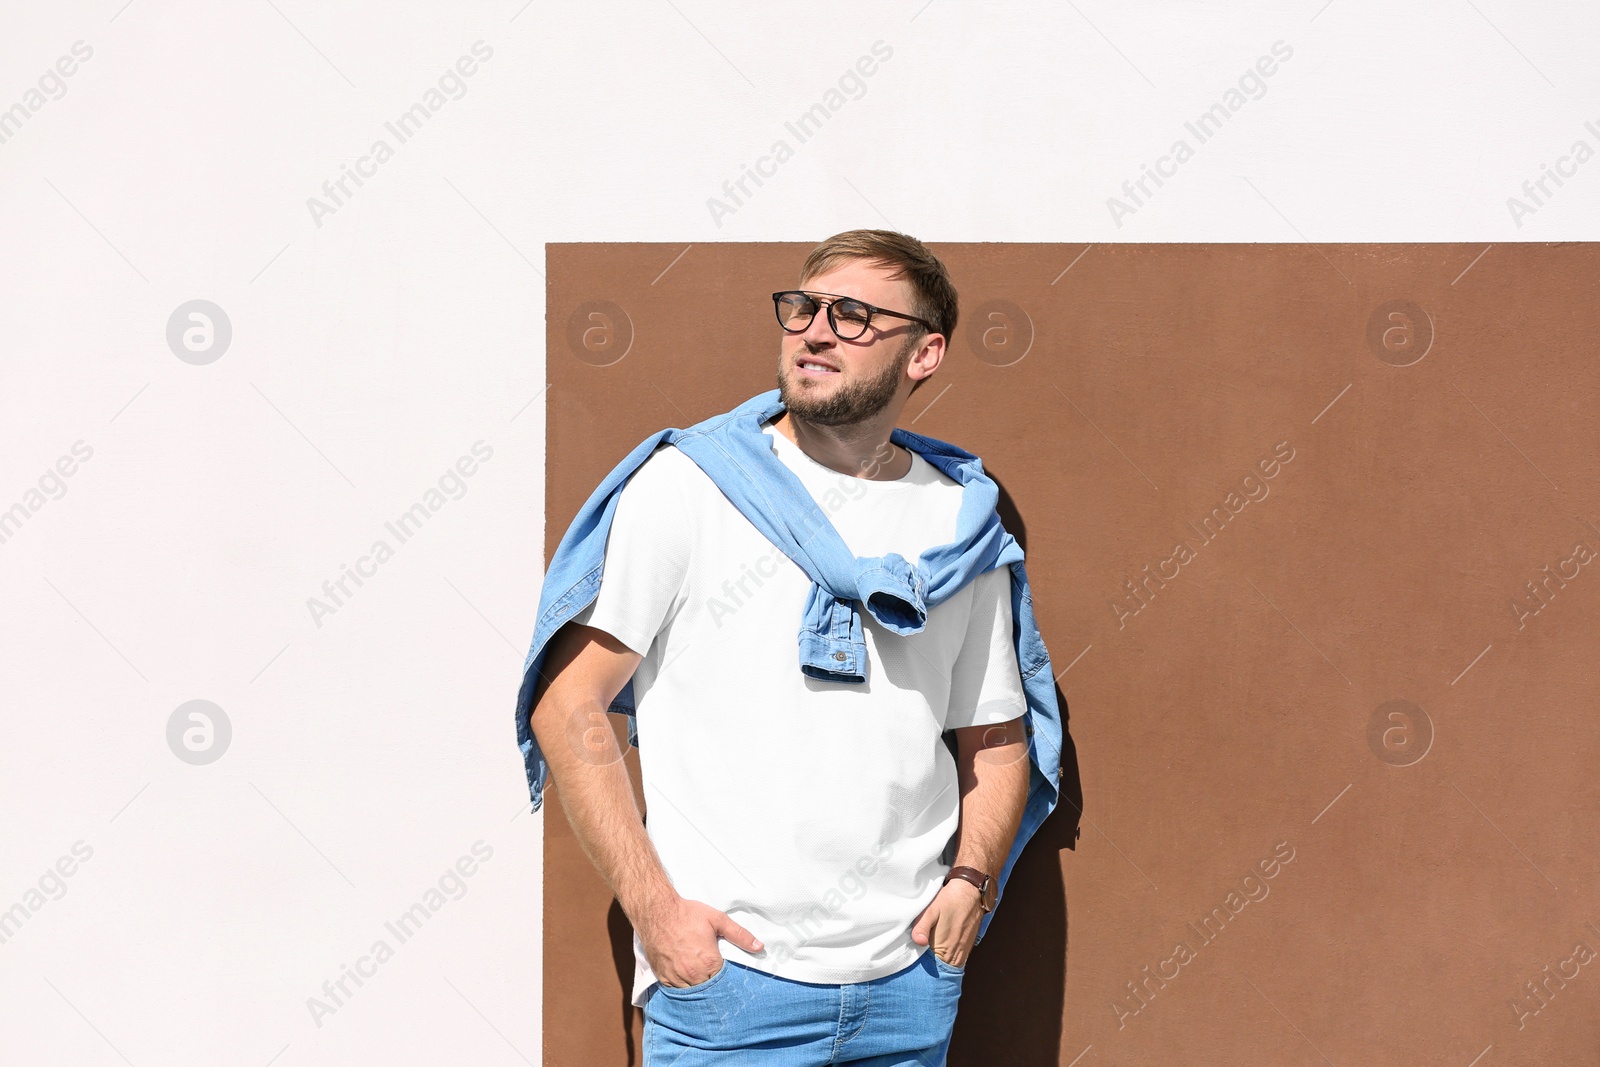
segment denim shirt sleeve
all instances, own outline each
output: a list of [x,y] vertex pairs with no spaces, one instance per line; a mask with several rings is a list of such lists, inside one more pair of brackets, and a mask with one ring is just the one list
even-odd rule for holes
[[[662,431],[644,440],[602,480],[572,520],[549,563],[541,589],[539,609],[530,648],[525,657],[516,707],[517,741],[523,757],[532,811],[540,811],[549,776],[548,764],[530,727],[533,699],[550,640],[559,629],[596,599],[600,585],[607,536],[621,491],[627,480],[673,431]],[[637,747],[633,686],[631,678],[622,688],[608,710],[629,716],[629,743]]]

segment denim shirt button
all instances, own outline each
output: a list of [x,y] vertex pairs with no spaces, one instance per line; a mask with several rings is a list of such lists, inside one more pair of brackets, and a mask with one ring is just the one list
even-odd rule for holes
[[840,651],[833,654],[833,658],[838,661],[842,661],[846,659],[848,655],[844,652]]

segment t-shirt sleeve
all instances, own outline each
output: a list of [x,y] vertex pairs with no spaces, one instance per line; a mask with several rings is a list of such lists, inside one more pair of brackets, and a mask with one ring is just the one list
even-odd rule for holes
[[680,463],[693,463],[668,444],[657,449],[631,476],[620,492],[607,538],[600,586],[596,599],[570,620],[608,632],[641,657],[648,654],[654,640],[681,606],[694,539]]
[[974,595],[967,633],[953,668],[949,701],[945,729],[1002,723],[1026,714],[1027,705],[1014,645],[1011,600],[1011,568],[1004,564],[973,578]]

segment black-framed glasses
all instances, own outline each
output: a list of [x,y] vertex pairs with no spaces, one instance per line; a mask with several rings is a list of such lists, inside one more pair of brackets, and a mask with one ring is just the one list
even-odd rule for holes
[[[887,315],[919,323],[931,332],[938,332],[932,324],[918,317],[872,305],[858,299],[832,294],[819,293],[815,296],[832,297],[826,303],[828,321],[835,334],[842,340],[851,340],[861,337],[869,327],[874,315]],[[822,302],[804,291],[783,291],[772,294],[776,314],[781,327],[788,333],[802,333],[809,327]]]

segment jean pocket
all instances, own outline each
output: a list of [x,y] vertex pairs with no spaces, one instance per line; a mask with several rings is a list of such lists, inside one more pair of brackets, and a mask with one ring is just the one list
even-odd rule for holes
[[960,977],[964,975],[965,965],[957,966],[946,961],[940,957],[930,949],[930,954],[933,955],[936,967],[940,974]]
[[730,962],[724,958],[721,967],[711,976],[702,982],[682,987],[672,987],[658,980],[657,984],[660,990],[669,995],[673,996],[699,993],[712,987],[726,975],[732,966]]

